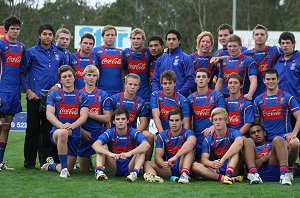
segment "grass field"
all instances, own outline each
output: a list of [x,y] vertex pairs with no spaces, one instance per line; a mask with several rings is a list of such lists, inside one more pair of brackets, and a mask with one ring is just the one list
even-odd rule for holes
[[78,172],[73,173],[68,179],[59,178],[58,174],[53,172],[43,172],[38,169],[34,170],[26,170],[23,166],[23,145],[25,133],[11,132],[5,158],[6,163],[16,169],[15,171],[0,171],[0,178],[1,185],[0,190],[0,197],[52,197],[56,196],[71,197],[285,197],[300,197],[300,179],[297,177],[292,186],[283,186],[275,182],[266,182],[260,185],[249,185],[248,181],[241,183],[237,183],[230,186],[222,184],[218,182],[208,181],[199,181],[193,178],[190,183],[185,185],[171,182],[166,180],[163,184],[157,184],[148,183],[140,177],[135,183],[128,183],[125,178],[115,177],[111,177],[106,181],[96,181],[92,172],[88,174],[82,174]]

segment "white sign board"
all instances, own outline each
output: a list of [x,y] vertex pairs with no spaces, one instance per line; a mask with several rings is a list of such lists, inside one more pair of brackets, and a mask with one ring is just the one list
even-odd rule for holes
[[[241,37],[243,46],[248,47],[246,48],[251,49],[255,47],[254,41],[252,37],[252,31],[240,30],[235,30],[234,33],[235,34]],[[274,46],[279,46],[278,42],[280,34],[284,31],[268,31],[268,38],[267,45]],[[300,50],[300,32],[292,32],[294,35],[296,40],[296,44],[295,49],[296,49]],[[223,47],[219,43],[218,47],[221,48]]]
[[[74,47],[75,49],[79,49],[80,40],[81,36],[85,33],[90,33],[94,35],[95,39],[95,47],[97,47],[103,45],[102,36],[102,28],[103,30],[104,26],[82,26],[76,25],[75,28],[75,32]],[[129,39],[131,31],[131,27],[116,27],[117,31],[117,38],[115,43],[115,47],[118,48],[123,49],[131,47],[130,43],[130,39]]]

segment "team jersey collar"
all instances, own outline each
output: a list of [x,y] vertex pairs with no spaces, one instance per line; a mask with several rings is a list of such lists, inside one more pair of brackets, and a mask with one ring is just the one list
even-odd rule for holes
[[213,138],[222,138],[228,136],[229,131],[228,127],[225,134],[223,137],[217,137],[217,134],[215,130],[213,133]]
[[87,91],[85,87],[82,89],[83,92],[88,93],[92,93],[96,92],[97,88],[96,86],[93,91],[89,92]]
[[240,56],[236,57],[232,57],[230,56],[231,59],[240,59],[244,57],[245,56],[244,53],[241,53]]
[[[172,96],[174,98],[176,98],[177,95],[175,89],[174,92]],[[162,90],[162,95],[168,97],[170,96],[166,96],[166,93],[165,95],[164,90]]]
[[[282,91],[282,90],[278,88],[278,90],[276,94],[277,95],[281,93]],[[268,96],[275,96],[273,95],[268,95],[267,91],[265,91],[265,95]]]
[[168,50],[168,54],[171,55],[172,55],[181,50],[181,47],[178,47],[172,50]]
[[72,93],[73,93],[77,91],[75,87],[74,86],[74,90],[70,92],[66,92],[63,87],[61,90],[64,92],[69,94]]
[[252,48],[257,52],[262,52],[268,50],[269,46],[268,47],[267,44],[263,50],[259,50],[256,48]]
[[211,90],[209,87],[207,91],[205,94],[200,94],[197,89],[196,93],[198,95],[207,95]]
[[133,99],[129,99],[125,97],[125,91],[122,91],[121,96],[122,94],[122,98],[125,98],[129,100],[136,100],[136,96],[135,95]]
[[174,135],[172,130],[170,128],[168,131],[168,136],[179,136],[184,132],[184,128],[182,128],[182,130],[177,134],[179,135]]

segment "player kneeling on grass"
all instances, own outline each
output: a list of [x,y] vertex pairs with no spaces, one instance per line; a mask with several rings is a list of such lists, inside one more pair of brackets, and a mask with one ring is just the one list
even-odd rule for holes
[[226,110],[222,108],[215,108],[211,114],[211,120],[214,126],[214,131],[204,138],[202,145],[201,163],[194,162],[192,166],[192,171],[200,175],[201,177],[213,180],[218,180],[226,184],[231,184],[236,180],[240,181],[242,178],[241,176],[235,177],[239,172],[240,158],[239,154],[242,148],[243,144],[243,139],[241,134],[239,130],[236,130],[227,128],[228,121],[228,114]]
[[194,153],[193,149],[196,143],[196,138],[193,132],[190,130],[183,128],[183,114],[181,109],[174,109],[170,111],[168,116],[170,128],[166,130],[159,133],[156,138],[156,147],[155,152],[156,154],[155,163],[150,161],[146,161],[144,165],[144,179],[149,182],[158,182],[162,183],[164,178],[168,178],[172,176],[180,176],[178,183],[188,183],[189,181],[190,168],[194,160]]
[[60,172],[60,177],[65,178],[71,175],[68,172],[73,170],[76,161],[77,151],[79,145],[80,131],[80,126],[85,123],[88,117],[88,99],[86,94],[82,92],[77,90],[74,86],[75,76],[75,72],[71,66],[66,65],[59,68],[59,79],[62,84],[62,89],[52,91],[48,96],[47,101],[47,107],[46,112],[47,118],[53,126],[50,132],[50,136],[52,143],[57,145],[58,155],[61,164],[56,164],[51,157],[47,158],[47,162],[40,168],[43,170],[47,171],[47,170]]
[[284,185],[292,185],[291,180],[289,175],[288,160],[288,152],[287,145],[285,141],[281,136],[277,136],[270,142],[266,141],[266,133],[260,125],[254,124],[250,129],[250,138],[244,139],[244,146],[243,150],[245,162],[249,170],[248,179],[250,180],[250,184],[262,183],[262,181],[278,181]]
[[[97,142],[96,140],[92,146],[97,153],[96,160],[97,166],[95,172],[95,176],[97,180],[101,180],[108,179],[105,173],[106,169],[111,175],[122,176],[126,176],[127,181],[132,182],[136,180],[140,170],[145,160],[145,153],[150,147],[145,136],[141,132],[136,129],[127,126],[129,119],[129,111],[123,108],[119,108],[114,111],[112,115],[111,120],[115,126],[115,127],[107,130],[99,136]],[[108,151],[104,146],[106,143],[108,147]]]

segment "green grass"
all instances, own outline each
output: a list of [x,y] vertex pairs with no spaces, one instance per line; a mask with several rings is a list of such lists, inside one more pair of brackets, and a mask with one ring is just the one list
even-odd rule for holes
[[140,177],[135,183],[127,183],[124,178],[116,177],[111,177],[106,181],[96,181],[92,172],[87,174],[82,174],[78,172],[73,173],[68,179],[63,179],[59,178],[58,174],[53,172],[43,172],[39,170],[26,170],[23,166],[23,145],[25,133],[11,132],[5,158],[6,163],[15,168],[15,171],[0,171],[0,178],[1,185],[0,192],[0,197],[52,197],[56,196],[73,197],[180,197],[268,197],[298,197],[300,193],[300,179],[297,177],[292,186],[283,186],[275,182],[266,182],[260,185],[249,185],[248,181],[241,183],[237,183],[230,186],[222,184],[218,182],[210,181],[200,181],[193,179],[190,184],[183,185],[171,182],[166,180],[163,184],[156,184],[148,183]]
[[27,104],[26,99],[26,93],[21,92],[21,103],[23,112],[27,112],[27,107],[26,102]]

